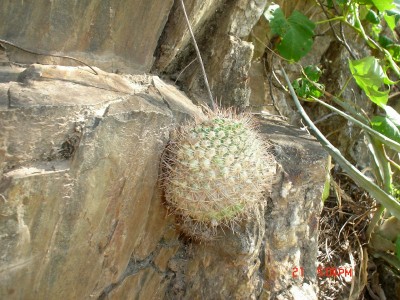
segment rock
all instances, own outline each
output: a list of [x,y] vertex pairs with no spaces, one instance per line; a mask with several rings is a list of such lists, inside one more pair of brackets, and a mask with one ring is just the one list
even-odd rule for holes
[[[145,75],[119,75],[108,73],[96,68],[97,76],[89,68],[33,65],[17,75],[17,81],[2,82],[0,99],[0,222],[0,299],[123,299],[127,298],[150,299],[251,299],[262,298],[281,299],[287,295],[295,299],[315,294],[315,266],[317,251],[317,226],[326,171],[327,155],[315,140],[306,133],[273,120],[260,119],[260,131],[272,144],[279,165],[273,191],[255,211],[257,216],[237,225],[233,231],[221,227],[219,239],[208,243],[196,243],[181,236],[174,217],[168,214],[158,185],[159,163],[171,130],[186,120],[202,113],[179,90],[156,77]],[[304,277],[292,278],[293,267],[304,267]]]
[[[176,258],[170,261],[170,269],[175,275],[167,292],[167,299],[257,299],[261,297],[268,299],[317,299],[316,272],[318,229],[318,220],[322,205],[321,198],[327,172],[328,155],[322,150],[320,145],[305,132],[275,121],[260,120],[260,130],[273,145],[274,153],[279,165],[272,194],[266,196],[265,203],[257,208],[257,217],[238,225],[234,232],[227,230],[221,230],[221,239],[205,244],[191,244],[180,249]],[[295,268],[304,268],[304,276],[294,276]]]
[[[182,56],[182,53],[187,46],[191,43],[191,39],[181,6],[180,1],[175,1],[161,39],[162,44],[158,47],[159,55],[155,63],[155,67],[160,71],[164,71],[168,68],[170,68],[177,56]],[[192,28],[195,33],[204,31],[207,21],[214,15],[216,11],[220,10],[223,4],[223,0],[196,0],[192,1],[184,1],[185,6]]]
[[[272,298],[282,293],[288,293],[287,289],[291,286],[296,286],[296,289],[290,289],[291,297],[295,299],[303,299],[300,294],[312,295],[311,291],[316,291],[316,269],[318,245],[318,232],[319,216],[322,209],[322,196],[324,184],[329,179],[329,157],[326,152],[322,150],[320,144],[313,139],[306,131],[285,125],[285,123],[269,122],[262,126],[262,132],[266,134],[273,144],[276,159],[280,165],[280,172],[279,179],[267,205],[265,217],[266,223],[266,231],[264,257],[264,271],[265,277],[264,288],[271,292]],[[304,269],[304,276],[301,275],[300,270],[296,273],[296,269]],[[318,299],[315,297],[310,297],[305,299]]]
[[[316,284],[317,227],[328,157],[317,142],[304,132],[277,121],[261,119],[260,129],[273,145],[278,165],[274,190],[256,210],[257,217],[237,225],[234,232],[222,227],[220,240],[201,244],[185,239],[163,205],[163,196],[158,187],[159,162],[171,130],[186,120],[202,113],[176,87],[156,77],[147,75],[119,75],[107,72],[143,73],[152,69],[178,81],[196,103],[203,103],[207,98],[187,28],[178,1],[130,1],[117,0],[99,1],[85,0],[68,2],[39,0],[34,3],[4,1],[0,3],[0,37],[30,50],[72,56],[98,68],[76,67],[32,65],[16,67],[8,61],[21,63],[78,64],[70,60],[28,53],[6,44],[0,46],[0,299],[122,299],[126,298],[157,299],[227,298],[240,299],[316,299]],[[262,84],[264,69],[263,60],[264,49],[248,36],[270,0],[195,0],[185,2],[204,60],[215,98],[225,106],[233,106],[243,109],[249,104],[250,90],[254,91],[252,101],[255,106],[270,105],[268,85]],[[276,92],[277,105],[284,114],[298,117],[282,93]],[[296,267],[304,269],[304,277],[292,277]],[[299,5],[285,1],[285,8]]]
[[[376,276],[379,276],[378,286],[382,286],[382,288],[387,299],[399,299],[400,297],[400,275],[388,266],[382,263],[378,264],[378,271]],[[374,286],[375,284],[375,279],[373,284]]]
[[[56,0],[52,1],[39,0],[34,2],[24,1],[0,1],[0,37],[29,50],[37,52],[71,56],[109,71],[118,71],[130,73],[149,71],[153,63],[153,55],[170,10],[174,0],[159,1],[155,0],[144,1],[138,0],[131,1],[119,0],[95,1],[91,0],[69,1]],[[23,63],[59,63],[76,65],[76,63],[66,59],[62,59],[46,56],[40,56],[18,50],[10,46],[6,46],[12,61]]]
[[[215,0],[201,1],[197,0],[187,4],[188,12],[204,62],[214,97],[225,106],[233,106],[243,109],[249,104],[250,91],[248,79],[248,75],[253,55],[253,45],[245,40],[251,29],[258,20],[267,4],[267,0],[251,0],[229,1]],[[154,70],[172,76],[178,77],[189,94],[195,101],[202,103],[208,99],[207,95],[204,91],[204,85],[198,62],[193,62],[195,56],[180,6],[176,4],[172,9],[158,49],[158,56],[154,65]]]
[[110,294],[123,295],[133,288],[125,279],[137,274],[146,278],[147,285],[141,290],[134,290],[139,295],[153,293],[152,286],[162,286],[166,262],[176,251],[176,233],[172,231],[173,217],[167,217],[157,185],[160,156],[169,138],[169,132],[178,122],[174,116],[174,101],[180,103],[180,118],[193,116],[199,112],[183,94],[163,92],[170,98],[164,99],[153,86],[151,76],[119,76],[96,69],[99,75],[92,74],[88,68],[52,67],[33,65],[19,75],[20,82],[8,82],[8,99],[2,99],[1,103],[7,103],[0,109],[0,160],[1,172],[0,191],[1,197],[0,242],[0,299],[85,299]]

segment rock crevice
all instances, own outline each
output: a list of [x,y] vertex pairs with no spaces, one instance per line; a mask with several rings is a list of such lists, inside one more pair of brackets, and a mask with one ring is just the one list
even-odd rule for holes
[[[201,76],[195,56],[178,1],[132,1],[127,6],[124,0],[63,2],[38,0],[34,3],[2,1],[0,5],[0,37],[32,50],[72,56],[96,66],[97,75],[90,69],[63,59],[35,55],[4,45],[9,59],[26,65],[11,64],[1,56],[0,77],[0,299],[7,299],[225,299],[316,299],[315,263],[317,252],[317,230],[328,157],[316,141],[304,132],[274,119],[259,118],[261,134],[272,144],[278,164],[274,187],[257,209],[256,217],[238,224],[233,231],[223,228],[219,240],[201,244],[188,240],[182,235],[174,217],[168,214],[159,185],[159,162],[173,128],[203,113],[191,102],[203,103],[206,98]],[[223,105],[243,109],[248,105],[250,96],[249,73],[254,57],[254,46],[246,39],[269,0],[195,0],[185,1],[206,65],[214,95]],[[191,100],[173,85],[155,76],[142,74],[151,70],[173,78],[185,89]],[[304,267],[304,277],[292,277],[294,267]],[[46,66],[35,62],[76,66]],[[110,72],[123,72],[137,75],[121,75]]]
[[[0,134],[1,168],[0,192],[2,200],[0,222],[1,298],[14,299],[32,299],[61,297],[65,299],[88,298],[120,299],[128,297],[151,299],[178,298],[182,299],[215,298],[253,299],[290,293],[289,286],[295,286],[303,292],[316,291],[314,265],[317,252],[317,224],[326,172],[327,156],[318,143],[305,133],[273,120],[260,118],[259,132],[273,145],[274,154],[279,164],[273,190],[257,210],[256,217],[237,224],[234,230],[222,229],[219,240],[201,244],[185,240],[175,225],[174,217],[167,213],[158,184],[160,158],[173,128],[202,113],[179,90],[155,77],[129,77],[101,72],[96,76],[81,68],[32,65],[21,73],[20,80],[5,83],[12,92],[12,105],[0,108]],[[305,278],[292,279],[292,269],[297,266],[305,269]],[[92,88],[100,83],[113,87],[114,91]],[[76,82],[71,86],[70,77]],[[305,287],[305,281],[311,284]]]

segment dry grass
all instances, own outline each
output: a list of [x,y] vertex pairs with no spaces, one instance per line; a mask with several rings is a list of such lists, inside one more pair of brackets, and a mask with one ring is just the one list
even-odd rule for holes
[[375,203],[369,196],[346,176],[342,174],[334,174],[331,186],[331,196],[326,200],[320,221],[319,253],[318,258],[319,264],[323,267],[344,267],[353,269],[353,274],[352,278],[342,276],[328,277],[318,277],[320,290],[319,299],[335,300],[340,299],[349,299],[354,300],[371,299],[367,292],[369,287],[368,269],[370,265],[368,261],[367,246],[368,241],[366,232]]

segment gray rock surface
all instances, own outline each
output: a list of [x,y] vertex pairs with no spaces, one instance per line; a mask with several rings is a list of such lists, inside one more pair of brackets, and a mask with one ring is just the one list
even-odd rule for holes
[[[2,177],[0,183],[1,204],[0,217],[0,299],[83,299],[105,297],[109,293],[124,294],[133,289],[137,295],[145,294],[148,300],[158,294],[163,294],[165,262],[177,249],[172,217],[167,217],[157,186],[159,160],[169,136],[169,131],[186,117],[200,113],[182,94],[163,92],[170,96],[166,99],[153,87],[151,76],[121,76],[98,71],[98,77],[85,68],[32,66],[18,75],[19,81],[6,83],[8,89],[7,98],[1,98],[0,121],[0,160]],[[126,284],[126,279],[140,273],[140,289],[134,283]]]
[[[271,194],[266,208],[265,217],[266,231],[263,252],[264,256],[263,273],[265,275],[264,290],[268,291],[272,299],[316,299],[316,276],[318,244],[318,232],[319,216],[322,209],[322,195],[325,183],[329,180],[329,172],[328,168],[330,159],[319,143],[304,130],[300,130],[281,122],[262,122],[261,130],[273,144],[276,159],[279,164],[275,188]],[[301,275],[300,267],[304,270],[304,275]]]
[[[235,106],[243,110],[249,103],[250,91],[248,76],[253,56],[253,45],[245,41],[247,36],[260,17],[269,0],[239,0],[235,1],[219,0],[196,0],[194,1],[185,1],[198,44],[201,51],[214,97],[225,106]],[[202,103],[209,98],[204,92],[204,85],[198,62],[193,62],[195,55],[180,6],[176,2],[172,9],[158,48],[158,55],[153,69],[168,75],[178,77],[187,92],[195,101]]]
[[[278,165],[272,193],[266,196],[264,205],[258,207],[256,217],[246,221],[235,228],[235,232],[221,230],[220,238],[212,242],[204,244],[191,244],[180,248],[177,254],[169,263],[169,267],[174,273],[170,288],[167,293],[169,299],[313,299],[317,299],[316,268],[318,229],[318,220],[322,205],[321,197],[327,173],[328,155],[323,151],[318,143],[305,132],[296,129],[276,120],[260,119],[260,130],[271,143]],[[304,277],[300,275],[300,266],[304,271]],[[295,268],[299,269],[294,275]]]
[[[75,57],[108,71],[119,71],[128,73],[149,71],[153,63],[153,55],[174,0],[143,0],[128,1],[124,0],[107,0],[101,1],[91,0],[69,1],[56,0],[14,1],[6,0],[0,2],[0,38],[7,40],[32,51],[71,56]],[[70,60],[44,56],[39,56],[6,46],[11,60],[23,63],[33,63],[37,62],[49,64],[56,63],[77,65]]]
[[[158,1],[154,0],[144,1],[109,0],[103,1],[86,0],[65,2],[60,0],[50,1],[38,0],[34,2],[24,1],[1,1],[0,6],[0,38],[11,42],[32,52],[71,56],[89,64],[110,72],[132,73],[153,71],[179,78],[190,97],[200,104],[208,100],[198,62],[191,63],[195,57],[187,26],[184,20],[179,1]],[[246,41],[249,34],[270,1],[266,0],[185,0],[187,11],[204,59],[214,97],[225,106],[236,106],[243,109],[249,104],[250,91],[249,80],[249,71],[253,57],[253,44]],[[75,66],[80,63],[68,59],[34,54],[3,44],[11,61],[28,64],[34,63],[70,65]]]
[[[144,75],[123,76],[96,70],[100,75],[95,75],[87,68],[33,65],[18,74],[16,81],[6,82],[5,78],[16,78],[8,74],[2,77],[0,103],[0,291],[1,299],[201,299],[305,299],[315,299],[315,265],[317,250],[317,226],[326,171],[327,156],[318,143],[307,134],[277,121],[260,119],[260,129],[272,144],[279,165],[273,191],[259,208],[257,218],[240,223],[234,232],[224,229],[217,241],[200,244],[186,240],[180,235],[173,216],[168,215],[158,185],[159,161],[172,129],[185,120],[201,113],[180,91],[158,78]],[[292,278],[293,267],[304,267],[305,277]],[[3,68],[2,73],[17,73],[14,67]]]

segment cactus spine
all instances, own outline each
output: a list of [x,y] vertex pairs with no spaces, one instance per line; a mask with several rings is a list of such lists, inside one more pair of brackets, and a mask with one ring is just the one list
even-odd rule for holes
[[251,214],[252,209],[263,199],[263,193],[270,185],[270,179],[274,169],[274,159],[267,149],[267,145],[253,128],[252,122],[248,116],[238,116],[230,112],[220,113],[209,113],[205,120],[193,122],[181,127],[174,135],[167,150],[167,155],[163,161],[165,194],[167,202],[174,212],[180,216],[183,222],[182,228],[191,236],[202,239],[205,235],[212,236],[215,231],[211,229],[221,225],[231,225],[238,221],[245,216]]

